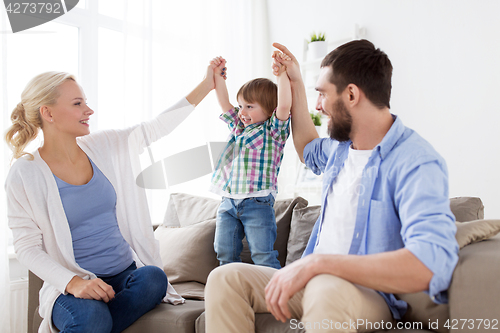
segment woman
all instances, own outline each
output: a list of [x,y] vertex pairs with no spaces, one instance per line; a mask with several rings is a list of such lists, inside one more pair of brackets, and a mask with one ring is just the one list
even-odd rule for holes
[[[214,87],[213,68],[209,67],[205,79],[186,97],[151,121],[123,130],[108,130],[90,134],[88,122],[94,111],[87,106],[85,95],[73,76],[66,73],[54,72],[42,73],[29,82],[22,95],[22,99],[10,116],[13,124],[6,134],[6,140],[13,150],[16,161],[12,166],[6,181],[9,225],[13,232],[16,251],[19,261],[45,282],[40,292],[40,314],[44,318],[40,331],[85,332],[120,332],[163,300],[176,304],[184,302],[169,283],[163,270],[157,242],[153,235],[145,192],[135,183],[139,170],[138,156],[147,145],[168,134],[190,114],[194,108]],[[44,142],[32,155],[22,151],[36,136],[40,128],[43,132]]]

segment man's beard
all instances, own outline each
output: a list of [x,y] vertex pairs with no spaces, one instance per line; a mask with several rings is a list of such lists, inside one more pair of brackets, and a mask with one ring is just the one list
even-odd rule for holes
[[328,133],[331,139],[336,140],[340,142],[345,142],[350,140],[351,129],[352,125],[352,118],[342,100],[339,98],[332,106],[332,112],[335,116],[335,120],[331,114],[330,117],[330,121],[328,127]]

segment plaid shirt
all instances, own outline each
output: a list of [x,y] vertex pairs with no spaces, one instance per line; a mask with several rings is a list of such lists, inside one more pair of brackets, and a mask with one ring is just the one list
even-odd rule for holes
[[221,114],[220,119],[227,123],[231,132],[226,147],[220,157],[213,175],[211,190],[216,193],[231,197],[235,195],[240,196],[246,194],[255,194],[259,192],[268,194],[277,191],[277,178],[283,155],[283,150],[287,139],[290,133],[290,117],[285,121],[281,121],[276,117],[275,113],[266,121],[245,126],[238,116],[238,107]]

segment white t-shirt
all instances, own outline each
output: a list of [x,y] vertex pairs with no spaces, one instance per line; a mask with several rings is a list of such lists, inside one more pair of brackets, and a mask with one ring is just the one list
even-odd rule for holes
[[339,173],[335,181],[329,188],[327,195],[323,222],[320,228],[319,241],[313,252],[327,254],[348,254],[352,241],[356,220],[359,194],[363,192],[361,181],[363,171],[372,153],[372,150],[356,150],[349,147],[349,153],[342,169]]

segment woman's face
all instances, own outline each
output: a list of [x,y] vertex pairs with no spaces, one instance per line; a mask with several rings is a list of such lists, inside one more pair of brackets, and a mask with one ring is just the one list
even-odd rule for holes
[[80,86],[74,80],[68,80],[60,85],[58,89],[60,95],[57,100],[55,105],[49,106],[48,108],[51,121],[50,122],[58,131],[69,134],[76,137],[86,135],[90,133],[89,124],[89,117],[95,112],[86,105],[86,98]]

